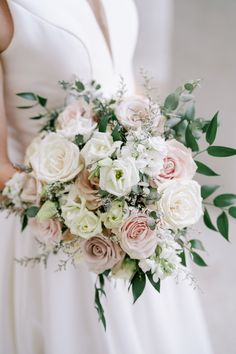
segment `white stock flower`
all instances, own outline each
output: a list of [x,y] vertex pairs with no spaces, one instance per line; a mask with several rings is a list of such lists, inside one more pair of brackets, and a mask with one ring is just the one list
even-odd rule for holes
[[182,229],[191,225],[195,224],[199,219],[203,213],[202,208],[202,202],[200,186],[197,182],[192,180],[188,181],[179,181],[173,180],[162,184],[158,191],[162,194],[161,198],[159,202],[159,206],[163,214],[163,218],[169,227],[174,230],[178,229]]
[[83,166],[80,159],[80,153],[79,149],[76,145],[64,138],[55,133],[49,133],[40,143],[37,151],[30,157],[30,162],[35,172],[38,179],[43,182],[52,183],[58,181],[62,182],[66,182],[71,180],[82,170]]
[[100,167],[100,176],[99,185],[101,189],[119,197],[126,195],[130,193],[133,186],[137,185],[139,181],[139,174],[138,170],[135,165],[134,159],[129,157],[125,158],[121,158],[113,161],[111,159],[111,164],[107,166]]
[[141,268],[144,273],[148,272],[149,271],[154,272],[156,268],[156,264],[155,260],[151,259],[143,259],[141,260],[140,260],[138,264],[140,268]]
[[91,138],[85,145],[81,151],[81,155],[82,155],[85,161],[85,165],[87,166],[92,164],[100,160],[112,155],[115,150],[120,146],[121,142],[114,142],[112,137],[110,133],[106,132],[95,132]]
[[74,216],[70,223],[69,227],[72,234],[79,236],[83,238],[87,239],[98,234],[102,232],[101,220],[99,216],[97,216],[94,212],[87,210],[89,209],[83,208],[85,209],[81,209],[77,216]]
[[57,122],[57,133],[68,138],[73,138],[78,134],[82,135],[85,141],[87,141],[98,124],[93,120],[92,115],[92,111],[88,104],[84,101],[75,101],[68,105],[58,117]]
[[158,136],[159,137],[151,137],[138,139],[130,137],[126,145],[122,148],[121,153],[122,156],[131,156],[135,159],[135,163],[137,168],[141,172],[146,174],[152,177],[160,173],[161,169],[163,168],[164,160],[167,154],[167,147],[164,139]]

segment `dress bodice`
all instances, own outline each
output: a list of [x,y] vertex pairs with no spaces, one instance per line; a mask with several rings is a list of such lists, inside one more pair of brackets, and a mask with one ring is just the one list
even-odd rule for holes
[[57,84],[59,80],[71,80],[74,75],[85,81],[93,79],[102,84],[103,89],[108,95],[115,91],[121,76],[124,77],[129,90],[133,91],[132,64],[132,58],[135,46],[137,33],[137,16],[133,0],[101,0],[106,16],[111,46],[110,50],[101,28],[87,0],[42,0],[38,1],[26,0],[8,0],[14,23],[14,34],[11,44],[2,55],[5,83],[5,100],[11,140],[18,144],[17,150],[24,149],[38,129],[38,123],[27,118],[40,112],[38,108],[30,110],[17,110],[17,106],[24,104],[20,98],[15,95],[19,92],[31,91],[49,99],[49,107],[55,108],[61,105],[64,93]]

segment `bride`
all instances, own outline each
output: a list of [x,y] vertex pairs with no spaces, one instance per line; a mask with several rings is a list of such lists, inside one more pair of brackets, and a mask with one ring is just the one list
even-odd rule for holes
[[[0,264],[0,353],[5,354],[144,354],[212,354],[196,293],[191,287],[184,283],[177,285],[171,280],[164,281],[160,296],[153,288],[147,286],[143,297],[134,305],[122,281],[109,284],[107,291],[109,295],[105,303],[108,328],[106,333],[98,321],[96,311],[93,306],[93,275],[81,267],[78,269],[68,268],[66,272],[54,273],[56,260],[52,259],[46,271],[41,266],[24,268],[14,263],[14,258],[35,254],[36,248],[32,235],[25,231],[21,234],[19,220],[12,216],[6,219],[3,212],[0,216],[0,247],[1,251]],[[121,74],[125,79],[129,92],[133,92],[132,60],[137,34],[137,14],[132,0],[42,0],[38,1],[26,0],[0,0],[0,47],[1,57],[0,80],[0,189],[15,172],[12,163],[20,162],[27,146],[38,130],[37,122],[28,119],[28,111],[16,109],[22,102],[16,96],[16,92],[31,91],[48,98],[51,107],[58,106],[63,95],[57,85],[58,80],[71,80],[75,74],[84,81],[94,79],[101,83],[107,95],[115,90]]]

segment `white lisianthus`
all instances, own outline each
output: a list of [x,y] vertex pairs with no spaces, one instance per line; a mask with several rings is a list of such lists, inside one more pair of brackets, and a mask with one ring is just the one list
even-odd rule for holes
[[171,229],[175,230],[184,228],[192,225],[196,223],[199,219],[203,213],[202,206],[202,202],[200,185],[195,181],[192,180],[188,181],[179,181],[173,180],[162,184],[158,191],[162,194],[159,204],[160,210],[162,211],[164,220]]
[[57,133],[70,139],[75,137],[78,134],[82,135],[85,142],[89,139],[92,133],[96,129],[97,123],[93,120],[92,115],[92,111],[88,104],[84,101],[75,101],[68,105],[58,117],[57,122]]
[[149,272],[147,271],[151,271],[153,273],[156,269],[156,264],[155,260],[147,258],[148,259],[144,259],[140,260],[138,264],[140,268],[141,268],[144,273]]
[[111,205],[106,213],[102,214],[102,220],[106,228],[110,229],[114,229],[112,230],[119,228],[128,212],[128,208],[126,204],[122,201],[118,200],[119,201],[113,201],[111,204]]
[[82,170],[83,166],[80,157],[80,152],[78,147],[73,143],[55,133],[49,133],[40,143],[37,151],[30,157],[30,162],[36,174],[36,176],[39,180],[44,182],[51,183],[58,181],[62,182],[66,182],[71,180]]
[[111,164],[107,166],[100,167],[100,174],[99,185],[101,189],[119,197],[126,195],[130,193],[133,186],[137,185],[140,179],[139,176],[139,172],[135,165],[133,158],[128,157],[126,158],[122,158],[112,161],[111,159]]
[[5,187],[3,190],[2,195],[7,197],[8,198],[12,201],[16,208],[21,208],[22,206],[22,201],[20,196],[23,189],[24,184],[26,180],[27,176],[25,173],[20,173],[16,172],[11,179],[10,179],[6,182]]
[[112,155],[115,150],[121,145],[121,142],[114,142],[112,137],[110,133],[106,132],[98,132],[96,131],[91,138],[85,145],[81,151],[81,155],[82,155],[85,161],[85,165],[87,166],[92,164],[100,160]]
[[76,185],[71,185],[70,188],[68,195],[64,195],[60,200],[61,209],[62,213],[62,216],[65,221],[65,223],[69,228],[73,220],[73,218],[77,217],[81,211],[85,208],[85,203],[86,203],[85,199],[81,197],[78,193],[78,189],[77,189]]
[[102,232],[101,220],[99,216],[97,216],[94,212],[87,210],[89,209],[84,208],[79,212],[77,216],[74,216],[70,223],[69,227],[72,234],[79,236],[83,238],[87,239],[98,234]]
[[141,172],[150,176],[153,177],[160,173],[161,169],[163,168],[164,160],[167,154],[167,148],[166,143],[164,139],[158,136],[159,137],[149,137],[145,139],[141,138],[140,140],[135,137],[134,138],[130,137],[126,145],[122,148],[121,153],[122,156],[130,156],[134,158],[137,169]]

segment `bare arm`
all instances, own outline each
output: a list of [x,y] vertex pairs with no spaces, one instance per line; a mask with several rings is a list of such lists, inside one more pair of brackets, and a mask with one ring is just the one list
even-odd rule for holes
[[[0,191],[4,186],[5,182],[14,174],[15,170],[12,165],[9,159],[7,149],[7,121],[4,103],[4,96],[3,83],[4,81],[2,64],[0,59]],[[5,1],[0,1],[0,53],[7,48],[11,40],[13,32],[13,27],[11,17],[9,10]]]

